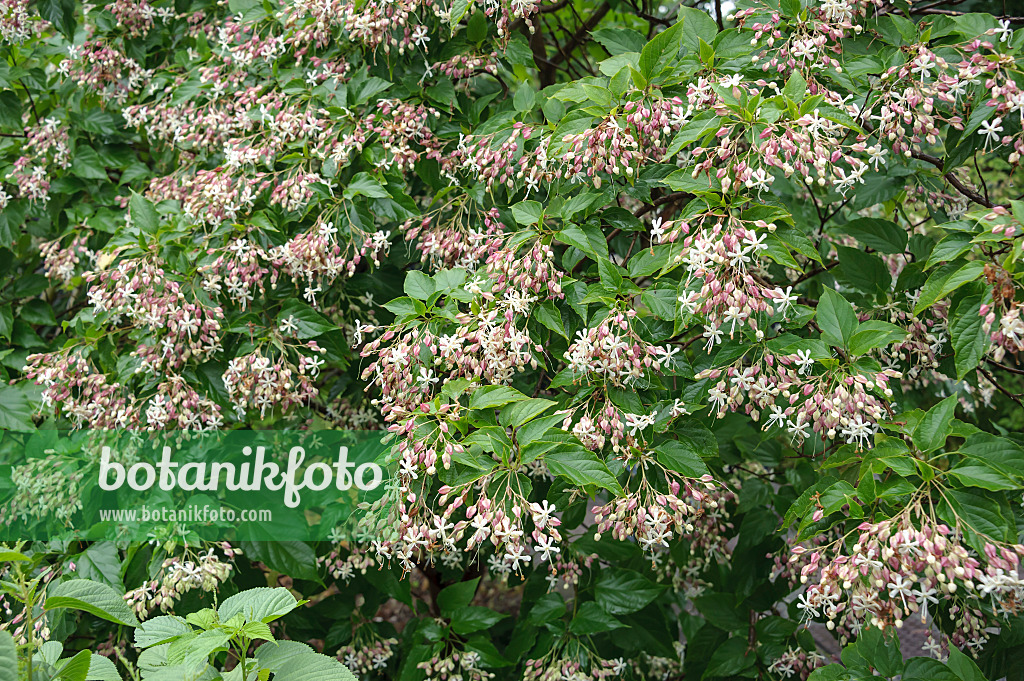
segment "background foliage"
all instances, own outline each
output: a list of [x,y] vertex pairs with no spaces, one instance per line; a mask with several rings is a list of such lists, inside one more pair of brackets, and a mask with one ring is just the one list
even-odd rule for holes
[[[1022,514],[1020,253],[1024,210],[1014,178],[1024,146],[1021,44],[1013,6],[835,0],[686,3],[381,0],[122,0],[94,5],[62,0],[0,0],[0,422],[6,447],[21,446],[13,432],[66,428],[389,428],[397,485],[366,513],[361,542],[216,545],[79,541],[74,532],[2,551],[5,635],[0,638],[0,679],[20,648],[21,670],[41,678],[347,678],[339,665],[303,646],[291,668],[255,643],[270,637],[304,642],[366,678],[862,678],[945,679],[1022,678],[1024,584],[1018,571]],[[4,518],[73,517],[96,462],[46,448],[14,472]],[[288,601],[259,617],[223,611],[237,594]],[[924,650],[900,652],[897,634],[914,621],[927,633]]]

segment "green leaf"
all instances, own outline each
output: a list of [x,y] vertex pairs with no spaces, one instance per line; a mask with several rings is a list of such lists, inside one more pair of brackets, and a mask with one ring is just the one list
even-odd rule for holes
[[108,180],[108,178],[104,164],[95,150],[87,146],[81,145],[76,149],[71,166],[71,172],[78,177],[85,179]]
[[73,0],[37,0],[37,8],[41,17],[55,26],[70,42],[74,42],[74,37],[76,25],[75,10],[77,3]]
[[912,439],[915,445],[923,452],[930,452],[942,447],[952,431],[952,423],[958,399],[958,395],[951,395],[930,409],[919,422],[913,433]]
[[513,402],[528,399],[527,396],[515,389],[505,386],[485,386],[475,390],[470,397],[469,405],[469,409],[485,409],[498,407]]
[[597,602],[587,601],[580,605],[569,626],[569,632],[581,636],[596,634],[621,628],[626,626],[602,608]]
[[959,677],[941,662],[932,658],[916,657],[908,661],[901,677],[902,681],[962,681]]
[[799,70],[793,70],[783,90],[783,94],[789,99],[796,103],[802,102],[806,95],[807,91],[807,83],[805,79],[802,75]]
[[622,494],[622,489],[615,477],[609,470],[605,463],[599,459],[594,453],[581,447],[570,445],[563,448],[556,449],[548,452],[544,455],[543,460],[552,474],[563,477],[580,486],[594,485],[611,491],[617,494]]
[[505,427],[518,428],[556,404],[554,401],[538,398],[530,398],[509,405],[502,409],[498,419],[499,423]]
[[304,340],[316,337],[339,328],[300,300],[292,298],[285,302],[277,316],[277,323],[279,328],[290,325],[294,327],[294,334],[296,338]]
[[312,653],[297,655],[288,659],[280,665],[274,676],[274,681],[357,681],[357,677],[346,667],[335,658],[313,652]]
[[647,42],[643,35],[634,30],[626,28],[602,28],[592,33],[591,37],[603,46],[612,55],[634,52],[639,54]]
[[967,487],[976,487],[993,491],[1010,490],[1019,488],[1020,484],[997,469],[982,463],[975,462],[961,464],[947,471],[946,475],[951,476]]
[[31,431],[36,429],[32,419],[36,409],[29,399],[29,390],[34,388],[26,384],[14,385],[6,385],[0,382],[0,404],[4,405],[0,413],[0,429],[15,431]]
[[892,281],[889,269],[879,257],[854,248],[837,245],[839,265],[835,275],[842,283],[865,293],[885,294],[889,291]]
[[681,438],[677,440],[672,440],[659,444],[654,448],[658,462],[667,468],[691,478],[699,478],[705,474],[709,474],[709,470],[697,452],[695,444],[687,439]]
[[551,300],[546,300],[533,308],[533,317],[545,327],[558,334],[564,338],[568,339],[560,311]]
[[735,678],[742,672],[753,666],[757,660],[756,655],[748,651],[748,646],[746,640],[740,637],[733,637],[728,639],[713,652],[701,679],[714,678]]
[[476,592],[480,579],[480,577],[459,582],[446,587],[439,592],[437,598],[437,604],[443,615],[451,617],[453,613],[469,606]]
[[182,649],[184,653],[182,664],[186,667],[197,671],[207,666],[211,655],[228,650],[231,636],[224,631],[216,629],[202,632],[189,640],[187,648]]
[[908,232],[895,223],[887,220],[872,218],[859,218],[839,227],[840,230],[853,237],[866,246],[882,253],[891,254],[903,253],[908,243],[909,237]]
[[612,615],[628,614],[642,609],[661,595],[666,587],[651,581],[638,572],[622,568],[614,567],[600,570],[595,591],[597,604],[606,612]]
[[984,330],[984,319],[979,312],[985,295],[980,294],[963,298],[948,316],[948,322],[955,361],[957,380],[962,380],[972,370],[978,366],[988,346],[989,336]]
[[0,129],[9,130],[15,130],[19,131],[23,129],[22,116],[22,108],[20,100],[16,92],[12,90],[0,91]]
[[221,622],[225,622],[241,612],[247,622],[259,622],[268,623],[283,616],[298,607],[299,603],[287,588],[279,587],[275,588],[263,587],[259,587],[243,591],[228,598],[221,603],[217,610]]
[[351,199],[357,196],[365,196],[371,198],[390,198],[390,194],[385,190],[379,181],[364,172],[360,172],[355,175],[345,188],[342,196],[346,199]]
[[13,317],[12,306],[9,304],[0,308],[0,337],[10,340],[12,336],[13,324]]
[[1024,476],[1024,450],[1013,441],[988,433],[981,432],[970,436],[960,449],[959,453],[974,460],[980,460],[986,465],[997,468],[1005,474],[1018,477]]
[[18,663],[16,646],[12,636],[7,630],[0,630],[0,681],[18,681]]
[[[981,551],[983,542],[979,541],[978,534],[988,538],[984,541],[994,540],[1001,542],[1011,542],[1016,540],[1016,530],[1000,509],[1000,505],[987,493],[966,489],[950,489],[939,508],[939,515],[948,525],[962,527],[966,523],[965,529],[975,549]],[[963,521],[958,523],[956,518],[944,508],[948,501],[950,509]]]
[[192,631],[185,620],[178,616],[162,615],[147,620],[134,631],[135,645],[140,648],[147,648],[169,642]]
[[470,6],[470,0],[453,0],[448,16],[450,25],[454,27],[459,24]]
[[958,676],[961,681],[986,681],[986,677],[974,661],[954,646],[950,646],[946,663],[950,670]]
[[949,234],[937,243],[928,257],[926,266],[930,268],[940,263],[954,260],[970,250],[972,247],[972,235],[967,233],[959,232],[954,232]]
[[649,82],[651,77],[661,72],[657,68],[664,56],[674,57],[678,54],[681,44],[683,21],[679,21],[658,34],[642,48],[640,59],[640,72]]
[[241,635],[251,640],[273,641],[274,637],[269,625],[263,622],[248,622],[239,630]]
[[515,110],[522,113],[530,111],[534,108],[536,101],[536,92],[528,83],[524,83],[519,86],[514,97],[514,106]]
[[90,659],[88,671],[86,677],[87,681],[122,681],[121,677],[114,662],[108,658],[98,654],[93,654]]
[[428,275],[421,271],[417,270],[412,270],[407,272],[404,284],[404,292],[415,299],[426,301],[435,291],[435,283]]
[[543,205],[536,201],[528,200],[514,204],[511,208],[513,216],[517,223],[526,226],[534,225],[540,222],[543,214]]
[[500,613],[483,606],[467,606],[456,610],[451,614],[452,629],[455,633],[463,635],[490,628],[498,622],[506,618],[508,614]]
[[420,300],[414,299],[408,296],[403,296],[384,304],[383,307],[394,314],[400,320],[404,318],[412,318],[426,313],[426,305]]
[[59,583],[48,590],[48,597],[45,602],[45,609],[50,610],[62,608],[70,608],[84,611],[106,620],[132,627],[140,626],[137,619],[122,597],[109,586],[84,579],[77,579]]
[[90,667],[90,662],[92,655],[91,651],[87,650],[82,650],[73,657],[62,661],[59,666],[58,673],[53,677],[54,681],[86,681]]
[[749,619],[745,617],[737,606],[736,597],[731,593],[705,593],[693,599],[695,606],[708,623],[717,628],[727,632],[740,631],[749,626]]
[[858,327],[858,319],[851,304],[839,294],[829,288],[825,288],[822,293],[817,310],[816,319],[821,332],[822,339],[834,346],[846,348],[850,340]]
[[980,277],[984,269],[984,263],[979,261],[961,261],[952,262],[942,266],[933,272],[922,288],[919,298],[914,310],[914,314],[918,315],[935,303],[943,299],[959,287]]
[[860,324],[855,333],[850,337],[849,350],[851,354],[857,356],[865,354],[872,349],[885,347],[894,342],[905,339],[908,333],[905,329],[889,323],[871,320]]
[[153,235],[158,231],[160,219],[159,215],[153,203],[140,194],[133,192],[129,204],[129,212],[132,225],[138,229],[143,233]]
[[679,7],[678,15],[682,24],[682,43],[691,51],[698,51],[700,40],[712,45],[718,32],[718,26],[706,11],[692,7]]
[[595,192],[583,192],[568,199],[563,205],[560,212],[562,218],[568,220],[578,213],[585,210],[603,199],[603,195]]
[[721,126],[722,119],[711,110],[700,112],[684,125],[676,134],[669,145],[666,156],[673,157],[685,146],[719,130]]
[[430,99],[444,106],[450,110],[453,107],[457,109],[459,108],[458,100],[455,96],[455,89],[453,81],[447,77],[442,77],[438,79],[437,83],[426,88],[425,92]]

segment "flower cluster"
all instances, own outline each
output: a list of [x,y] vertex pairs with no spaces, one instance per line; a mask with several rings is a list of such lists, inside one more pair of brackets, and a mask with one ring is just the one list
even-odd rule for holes
[[469,681],[483,681],[494,678],[495,674],[482,667],[480,655],[474,651],[466,651],[452,650],[447,656],[435,655],[430,659],[417,664],[418,668],[423,670],[428,681],[456,681],[460,680]]
[[101,42],[87,41],[80,46],[69,48],[69,58],[61,63],[60,69],[83,88],[92,90],[111,100],[120,104],[126,103],[130,96],[139,92],[145,87],[151,77],[152,73],[144,68],[133,58],[127,56],[111,45]]
[[1020,557],[1024,555],[1024,546],[985,543],[983,555],[975,555],[964,543],[961,533],[920,513],[913,523],[909,511],[896,518],[879,522],[864,522],[857,528],[858,534],[848,553],[841,549],[813,549],[805,559],[806,548],[793,548],[793,559],[802,560],[801,581],[809,584],[799,599],[799,607],[807,618],[824,618],[829,629],[840,625],[854,633],[869,623],[879,628],[894,626],[899,629],[908,618],[916,616],[928,624],[939,609],[947,607],[955,625],[949,641],[954,645],[977,651],[988,638],[986,611],[1001,617],[1017,614],[1024,606],[1024,584],[1019,571]]
[[[229,364],[223,376],[224,385],[238,417],[243,417],[249,409],[258,410],[261,419],[266,417],[268,409],[278,408],[285,410],[292,406],[309,402],[318,395],[313,381],[324,361],[315,355],[299,354],[298,367],[284,356],[272,357],[259,350],[252,354],[236,357]],[[317,347],[315,341],[308,341],[308,349],[320,354],[326,351]]]
[[67,247],[61,246],[61,238],[40,244],[40,253],[43,258],[43,266],[46,277],[67,287],[76,276],[83,273],[78,271],[78,267],[84,259],[91,265],[96,253],[87,246],[91,233],[83,232],[74,235]]
[[216,591],[230,576],[234,569],[232,562],[242,551],[226,542],[221,542],[215,547],[208,548],[205,553],[195,554],[190,551],[179,557],[171,557],[164,560],[161,566],[163,574],[159,578],[148,581],[141,586],[124,594],[124,600],[141,620],[146,618],[157,609],[161,612],[172,611],[176,602],[185,594],[196,589],[206,592]]
[[3,0],[0,4],[0,41],[16,45],[22,43],[31,37],[33,30],[33,23],[27,10],[28,0]]

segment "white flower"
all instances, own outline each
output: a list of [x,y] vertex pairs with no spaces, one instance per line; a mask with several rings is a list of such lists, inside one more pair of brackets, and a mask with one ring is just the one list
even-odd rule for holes
[[534,546],[534,550],[540,554],[541,561],[550,561],[553,554],[560,553],[560,549],[555,544],[554,538],[541,535],[537,540],[538,544]]
[[809,428],[810,424],[804,421],[805,415],[801,412],[797,417],[796,421],[790,420],[787,424],[788,433],[802,440],[810,436]]
[[1006,42],[1012,39],[1013,32],[1010,28],[1010,20],[1006,19],[1001,19],[999,22],[999,27],[995,29],[992,29],[993,35],[1000,35],[999,42]]
[[811,357],[811,354],[809,350],[798,350],[797,353],[795,362],[800,367],[799,372],[802,375],[808,375],[813,366],[814,361]]
[[997,117],[990,122],[986,121],[982,122],[978,132],[986,138],[986,146],[990,143],[1001,144],[1001,135],[1003,128],[1001,125],[1002,119]]
[[704,349],[708,352],[717,344],[722,342],[723,333],[720,328],[713,327],[705,324],[704,329],[703,337],[709,339]]
[[424,387],[429,388],[430,385],[438,383],[439,379],[433,375],[433,371],[425,367],[421,367],[419,371],[419,375],[417,378],[417,383]]
[[289,335],[297,331],[297,326],[295,322],[295,317],[291,315],[280,323],[279,330],[283,335]]
[[661,217],[657,217],[652,221],[651,232],[651,238],[653,243],[660,243],[665,232],[663,225],[663,220]]

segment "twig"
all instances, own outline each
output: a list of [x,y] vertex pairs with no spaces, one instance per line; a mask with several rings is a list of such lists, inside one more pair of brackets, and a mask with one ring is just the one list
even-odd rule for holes
[[798,279],[793,282],[793,286],[811,278],[827,271],[838,265],[838,261],[836,261],[803,274]]
[[979,367],[978,370],[1002,393],[1020,406],[1024,407],[1017,395],[1011,393],[998,383],[993,375],[986,370]]
[[634,216],[639,218],[658,207],[667,203],[683,198],[693,196],[686,191],[680,191],[665,195],[654,200],[635,212],[634,211]]
[[[951,172],[945,172],[943,176],[952,186],[964,196],[978,204],[989,208],[993,208],[997,206],[981,194],[965,185]],[[911,149],[911,156],[916,159],[924,161],[938,168],[942,171],[945,163],[943,159]]]
[[[569,54],[584,41],[589,34],[605,16],[609,11],[611,7],[609,2],[604,1],[573,35],[564,47],[564,54]],[[555,55],[554,59],[555,63],[559,62],[559,55]]]

